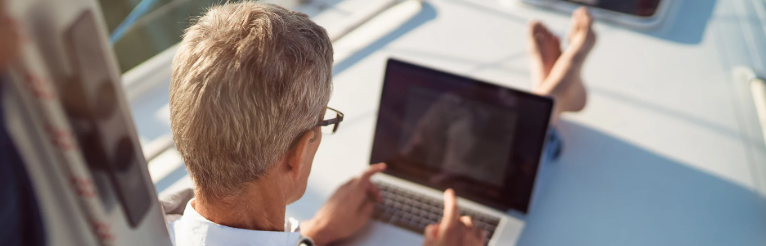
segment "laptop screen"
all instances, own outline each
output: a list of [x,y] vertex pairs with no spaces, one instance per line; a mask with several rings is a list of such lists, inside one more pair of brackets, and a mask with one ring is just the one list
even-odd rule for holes
[[388,60],[371,158],[371,163],[386,162],[389,166],[385,173],[437,189],[453,188],[459,196],[502,210],[514,209],[526,213],[529,205],[551,113],[553,104],[551,99],[394,60]]
[[562,0],[564,1],[571,2],[604,9],[622,13],[636,16],[647,17],[655,15],[656,11],[660,4],[661,0]]

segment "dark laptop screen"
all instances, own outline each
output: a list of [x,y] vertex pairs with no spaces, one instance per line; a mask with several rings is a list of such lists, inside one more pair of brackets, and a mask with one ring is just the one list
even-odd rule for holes
[[553,103],[551,99],[458,76],[390,59],[386,71],[371,159],[372,163],[386,162],[389,167],[386,173],[437,189],[454,188],[458,195],[502,210],[513,209],[527,213]]

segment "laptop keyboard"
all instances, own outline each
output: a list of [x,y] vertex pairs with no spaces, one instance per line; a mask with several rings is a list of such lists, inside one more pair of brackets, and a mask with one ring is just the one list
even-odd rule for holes
[[[444,205],[442,199],[435,199],[418,193],[395,187],[394,185],[385,183],[378,181],[373,181],[378,187],[384,202],[376,204],[373,214],[373,218],[423,235],[426,226],[439,222],[442,218]],[[463,208],[460,208],[460,214],[470,216],[473,220],[475,226],[487,231],[487,242],[491,238],[500,221],[499,217],[493,216]]]

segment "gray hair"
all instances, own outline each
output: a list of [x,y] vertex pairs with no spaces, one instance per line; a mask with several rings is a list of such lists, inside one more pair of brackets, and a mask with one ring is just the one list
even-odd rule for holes
[[274,5],[251,2],[225,4],[211,8],[193,25],[186,30],[173,62],[170,95],[171,127],[176,145],[199,192],[208,197],[219,197],[230,195],[245,184],[259,178],[291,149],[295,139],[316,126],[330,98],[333,56],[332,44],[325,30],[310,20],[307,15]]

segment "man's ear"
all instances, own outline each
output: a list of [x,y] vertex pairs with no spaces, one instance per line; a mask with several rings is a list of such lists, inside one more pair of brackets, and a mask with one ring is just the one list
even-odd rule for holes
[[292,149],[287,152],[286,160],[286,167],[290,173],[294,178],[298,178],[301,176],[302,170],[304,166],[305,159],[309,157],[309,145],[315,141],[317,132],[313,129],[305,131],[298,141],[295,144]]

